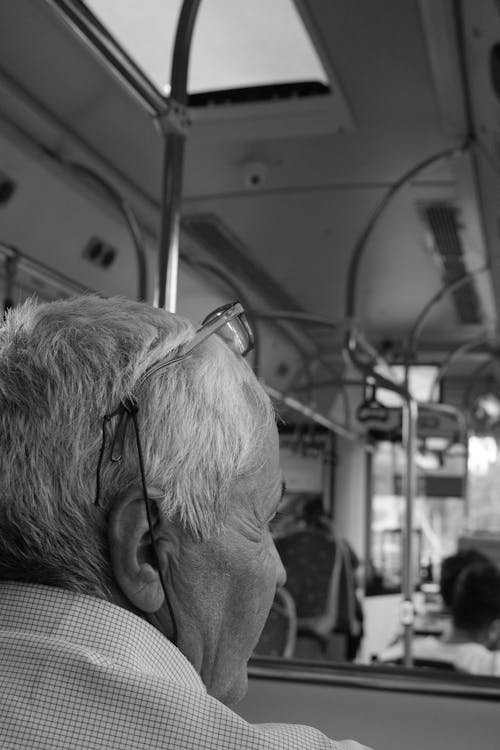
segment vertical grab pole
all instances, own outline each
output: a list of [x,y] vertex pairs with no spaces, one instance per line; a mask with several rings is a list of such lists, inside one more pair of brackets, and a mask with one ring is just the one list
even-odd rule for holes
[[365,565],[363,585],[363,591],[366,595],[368,572],[372,570],[371,566],[372,562],[372,547],[371,549],[373,511],[372,507],[374,491],[373,462],[373,446],[370,446],[370,449],[365,449],[365,524],[364,535]]
[[414,613],[412,569],[413,547],[413,509],[416,492],[416,473],[415,454],[417,438],[417,404],[413,399],[409,398],[404,400],[403,411],[403,437],[406,455],[405,494],[405,518],[403,538],[403,554],[402,597],[400,619],[404,629],[404,667],[412,667],[412,644]]
[[467,430],[465,436],[465,452],[464,461],[465,459],[464,474],[463,492],[464,502],[465,529],[466,533],[469,533],[471,527],[470,518],[470,488],[469,465],[469,430]]
[[[176,312],[179,253],[179,240],[185,137],[184,133],[164,128],[164,146],[162,188],[162,204],[158,260],[157,305],[172,312]],[[174,110],[181,110],[187,106],[187,81],[191,41],[197,13],[201,0],[184,0],[181,10],[177,27],[172,61],[170,103]]]

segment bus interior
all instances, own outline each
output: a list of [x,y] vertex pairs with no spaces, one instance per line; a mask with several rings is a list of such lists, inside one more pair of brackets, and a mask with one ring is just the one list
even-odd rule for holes
[[[447,673],[413,665],[411,646],[414,631],[438,632],[440,562],[459,548],[477,547],[500,565],[500,507],[496,489],[500,474],[500,373],[498,335],[500,297],[500,3],[495,0],[181,0],[4,0],[0,5],[0,283],[5,311],[32,295],[44,301],[87,292],[140,299],[200,321],[208,310],[235,298],[243,303],[257,340],[251,363],[277,408],[286,494],[273,530],[289,563],[289,579],[313,601],[311,613],[288,591],[273,604],[267,635],[250,666],[250,690],[241,713],[255,721],[299,719],[323,727],[357,721],[359,739],[392,750],[405,732],[407,747],[466,748],[477,740],[478,722],[488,748],[498,743],[500,686],[493,678]],[[405,654],[402,665],[382,666],[373,660],[397,632],[404,632]],[[336,571],[335,621],[325,620],[313,588],[323,579],[331,599],[332,571]],[[312,526],[323,531],[309,547],[287,547],[290,534]],[[346,633],[363,612],[363,632],[351,654]],[[324,571],[315,568],[318,538],[325,540]],[[336,548],[352,576],[333,563]]]

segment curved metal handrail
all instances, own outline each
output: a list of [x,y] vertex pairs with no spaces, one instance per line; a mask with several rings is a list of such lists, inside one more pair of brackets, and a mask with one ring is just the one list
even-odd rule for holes
[[132,238],[137,261],[138,276],[137,297],[138,301],[148,301],[147,278],[147,259],[144,239],[136,216],[133,210],[113,184],[90,166],[77,162],[69,160],[65,160],[55,155],[56,160],[63,165],[90,178],[100,186],[112,200],[118,208],[124,219],[128,227]]
[[[323,316],[303,311],[272,310],[270,311],[258,311],[254,313],[257,318],[271,320],[288,320],[317,325],[321,325],[336,330],[340,325]],[[351,430],[351,411],[347,393],[344,387],[340,383],[340,390],[344,407],[344,417],[346,429]],[[316,351],[315,362],[318,362],[336,378],[336,373],[325,359],[317,345],[312,342]],[[310,371],[310,362],[306,361],[305,371],[311,392],[314,390],[314,383]],[[292,385],[289,390],[294,390]]]
[[468,410],[470,407],[470,399],[471,395],[474,385],[476,385],[478,376],[482,374],[484,370],[491,366],[493,362],[493,358],[491,357],[484,362],[480,363],[474,370],[471,375],[467,386],[464,390],[462,401],[463,408]]
[[371,214],[365,227],[356,241],[350,257],[347,273],[345,314],[346,320],[351,321],[355,319],[356,293],[356,285],[360,263],[368,241],[384,211],[398,191],[414,177],[429,166],[442,159],[452,156],[462,154],[470,145],[469,137],[462,145],[445,149],[423,160],[403,174],[389,189]]
[[490,342],[490,337],[485,335],[476,339],[464,343],[457,347],[448,354],[441,365],[439,370],[436,375],[431,387],[431,395],[434,395],[441,381],[452,363],[461,355]]
[[406,346],[407,356],[410,357],[414,354],[417,342],[427,318],[434,306],[448,294],[456,291],[471,281],[473,277],[485,272],[491,268],[488,264],[482,267],[468,272],[462,276],[450,282],[439,290],[424,306],[417,316],[407,337],[407,344]]

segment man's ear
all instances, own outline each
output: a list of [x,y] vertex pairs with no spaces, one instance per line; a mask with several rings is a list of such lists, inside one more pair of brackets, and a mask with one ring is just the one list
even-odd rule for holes
[[[112,570],[116,581],[123,594],[136,608],[145,613],[152,613],[158,611],[164,602],[164,594],[152,544],[142,487],[133,486],[123,494],[115,498],[108,517],[108,537]],[[152,515],[153,531],[160,564],[164,577],[167,569],[170,543],[162,533],[162,527],[158,504],[161,500],[161,492],[156,488],[148,488]]]

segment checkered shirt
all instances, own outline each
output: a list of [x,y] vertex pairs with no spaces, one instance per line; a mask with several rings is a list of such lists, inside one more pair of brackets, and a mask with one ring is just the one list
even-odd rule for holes
[[0,584],[0,749],[7,750],[27,749],[52,750],[170,749],[180,750],[233,748],[244,750],[307,750],[363,750],[357,743],[332,741],[317,730],[305,726],[281,724],[251,725],[217,700],[209,696],[197,672],[176,647],[152,626],[135,615],[106,601],[50,587],[7,582]]

